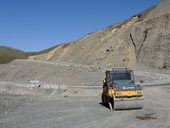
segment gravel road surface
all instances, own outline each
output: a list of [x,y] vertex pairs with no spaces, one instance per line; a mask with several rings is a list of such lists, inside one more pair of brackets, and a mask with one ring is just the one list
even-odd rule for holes
[[[20,102],[20,104],[16,110],[6,113],[4,118],[0,120],[0,128],[104,128],[102,127],[109,128],[120,128],[124,127],[129,128],[170,128],[170,104],[169,100],[170,96],[170,85],[166,85],[162,86],[153,86],[144,88],[145,93],[144,108],[139,110],[110,111],[109,109],[101,104],[101,100],[98,94],[98,90],[94,89],[93,90],[96,95],[77,96],[75,95],[61,95],[56,97],[54,96],[46,96],[42,97],[34,96],[24,96],[20,95],[12,99],[14,102],[23,99],[21,100],[25,102]],[[83,88],[82,90],[77,90],[77,94],[83,92]],[[12,97],[9,95],[3,95],[7,98]],[[88,89],[85,90],[88,91]]]

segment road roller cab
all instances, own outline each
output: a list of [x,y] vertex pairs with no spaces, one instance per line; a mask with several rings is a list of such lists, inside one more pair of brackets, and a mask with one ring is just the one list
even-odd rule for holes
[[[102,103],[105,104],[109,104],[110,107],[114,109],[136,109],[143,108],[143,102],[142,104],[143,96],[143,90],[141,85],[139,84],[135,84],[133,70],[131,70],[127,68],[113,68],[115,69],[106,71],[106,77],[104,81],[103,82],[103,87],[101,92],[102,94]],[[110,105],[111,103],[111,107]]]

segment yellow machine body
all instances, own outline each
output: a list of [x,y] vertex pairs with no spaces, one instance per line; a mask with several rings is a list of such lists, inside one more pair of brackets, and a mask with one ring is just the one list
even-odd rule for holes
[[106,77],[103,83],[103,88],[99,90],[102,97],[102,103],[104,104],[111,103],[113,107],[113,109],[139,109],[143,108],[143,98],[144,92],[141,85],[139,83],[135,85],[134,79],[134,75],[132,70],[129,70],[125,68],[121,69],[115,69],[112,71],[106,71]]
[[[115,96],[116,97],[129,97],[142,96],[144,95],[144,91],[142,90],[137,90],[133,91],[135,90],[131,91],[116,91],[116,89],[110,88],[108,90],[108,96],[111,97]],[[103,88],[100,89],[100,93],[102,96],[103,90]]]

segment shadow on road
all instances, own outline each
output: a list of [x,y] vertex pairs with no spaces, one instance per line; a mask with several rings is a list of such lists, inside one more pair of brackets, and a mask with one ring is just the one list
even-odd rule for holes
[[[133,111],[136,110],[134,111],[139,110],[143,110],[140,108],[129,108],[125,109],[117,109],[113,111]],[[108,104],[103,104],[101,101],[99,104],[104,107],[110,110],[110,108]]]
[[99,104],[104,107],[110,110],[110,109],[108,104],[103,104],[101,101]]

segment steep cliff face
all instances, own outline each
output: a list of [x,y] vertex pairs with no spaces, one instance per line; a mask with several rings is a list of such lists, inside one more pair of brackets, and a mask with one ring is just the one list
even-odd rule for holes
[[134,43],[135,52],[137,61],[140,64],[146,65],[146,66],[163,68],[170,67],[170,27],[169,29],[170,21],[170,14],[168,13],[164,13],[166,14],[159,15],[158,17],[150,18],[141,22],[135,24],[132,29],[131,32],[131,38]]
[[37,60],[61,61],[72,63],[77,63],[81,64],[94,65],[97,67],[103,67],[124,66],[133,67],[137,65],[141,65],[145,66],[161,68],[166,68],[170,67],[170,10],[169,6],[170,4],[170,0],[164,0],[159,4],[151,8],[136,16],[134,16],[127,20],[115,25],[110,26],[102,30],[89,34],[82,38],[78,40],[65,44],[59,46],[48,53],[37,56],[31,56],[30,59]]
[[165,68],[166,68],[170,67],[170,10],[169,6],[170,4],[170,0],[162,0],[160,4],[156,5],[158,6],[148,14],[143,21],[139,22],[134,24],[131,31],[132,42],[134,42],[135,52],[137,60],[138,63],[144,65],[152,67]]

